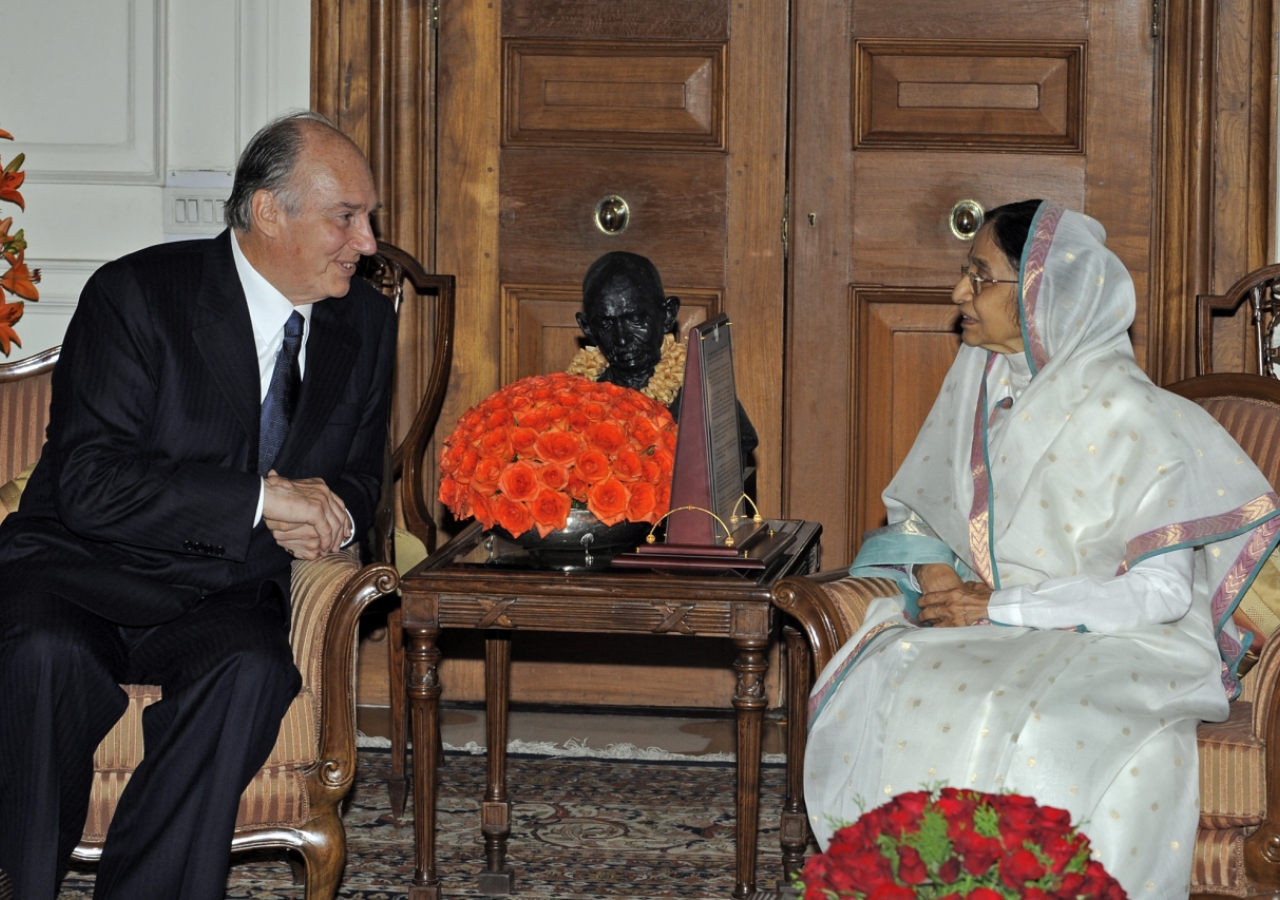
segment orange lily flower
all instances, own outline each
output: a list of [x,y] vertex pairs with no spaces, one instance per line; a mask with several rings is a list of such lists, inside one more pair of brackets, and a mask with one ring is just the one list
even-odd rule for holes
[[23,197],[17,190],[23,183],[25,179],[25,173],[15,171],[11,172],[7,170],[0,172],[0,200],[5,200],[16,203],[21,209],[25,210],[25,203]]
[[29,270],[24,261],[25,249],[16,254],[4,253],[4,259],[10,263],[11,267],[0,279],[0,286],[12,293],[29,300],[39,300],[39,294],[34,285],[40,281],[40,273],[38,269],[34,271]]
[[8,139],[13,141],[13,136],[6,131],[0,129],[0,138]]
[[16,332],[13,327],[22,316],[25,306],[20,302],[12,303],[0,300],[0,349],[7,357],[10,352],[10,343],[22,346]]

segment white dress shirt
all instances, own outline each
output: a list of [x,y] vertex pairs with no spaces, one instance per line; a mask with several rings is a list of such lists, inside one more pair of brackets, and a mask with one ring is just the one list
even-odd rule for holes
[[[252,266],[240,247],[237,232],[231,229],[231,246],[236,269],[245,295],[252,326],[260,376],[260,402],[265,400],[274,371],[276,360],[284,340],[284,327],[293,312],[297,312],[303,317],[304,327],[298,361],[300,378],[305,378],[307,350],[312,304],[295,305],[290,301]],[[253,524],[254,528],[261,521],[265,499],[265,478],[261,485]],[[350,532],[354,537],[354,522],[348,510]]]

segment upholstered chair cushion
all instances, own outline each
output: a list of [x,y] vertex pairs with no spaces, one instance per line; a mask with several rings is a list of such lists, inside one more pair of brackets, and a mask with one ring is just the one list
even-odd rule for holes
[[38,459],[44,442],[51,390],[51,371],[4,383],[0,390],[0,485],[8,482]]
[[[303,678],[303,687],[287,711],[270,757],[242,795],[236,826],[301,825],[311,816],[305,773],[319,758],[322,653],[329,614],[347,581],[360,567],[355,548],[311,562],[293,563],[293,609],[291,639],[295,662]],[[129,700],[127,710],[96,750],[94,780],[84,834],[85,841],[102,842],[121,793],[143,756],[142,711],[161,697],[160,688],[152,686],[125,685]]]
[[17,511],[19,507],[21,494],[36,464],[32,463],[18,474],[11,480],[0,485],[0,522],[10,513]]
[[878,578],[844,578],[839,580],[825,583],[822,586],[830,598],[839,617],[842,631],[841,638],[845,641],[858,630],[872,600],[884,596],[891,596],[899,592],[897,586],[891,580]]

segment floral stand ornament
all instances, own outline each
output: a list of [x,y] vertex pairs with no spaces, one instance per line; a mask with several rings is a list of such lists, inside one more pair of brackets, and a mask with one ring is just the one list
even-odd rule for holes
[[527,549],[536,563],[550,568],[585,569],[606,567],[615,553],[635,548],[668,510],[676,435],[675,423],[665,406],[634,390],[565,373],[529,377],[503,387],[461,417],[453,433],[445,440],[440,460],[440,500],[459,520],[475,516],[486,529]]
[[906,793],[862,815],[856,823],[837,830],[827,850],[809,859],[800,877],[804,900],[1063,900],[1124,900],[1128,895],[1091,854],[1088,838],[1071,825],[1068,811],[1039,805],[1031,798],[1015,794],[997,795],[969,790],[946,789]]

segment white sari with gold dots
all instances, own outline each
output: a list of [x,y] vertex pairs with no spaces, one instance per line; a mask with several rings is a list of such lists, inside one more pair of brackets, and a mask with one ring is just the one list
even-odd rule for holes
[[1133,284],[1096,221],[1046,204],[1037,215],[1020,270],[1019,301],[1027,352],[1009,357],[963,346],[917,441],[884,495],[890,525],[868,537],[854,569],[947,559],[994,589],[988,611],[993,624],[951,629],[914,627],[912,596],[883,599],[873,604],[861,629],[820,674],[811,702],[811,727],[805,762],[805,790],[811,825],[824,846],[835,823],[848,821],[897,794],[940,783],[992,792],[1013,791],[1070,811],[1113,876],[1132,897],[1186,898],[1198,815],[1197,723],[1225,719],[1243,646],[1230,614],[1280,532],[1280,500],[1231,438],[1196,405],[1156,388],[1137,365],[1126,331],[1134,316]]

